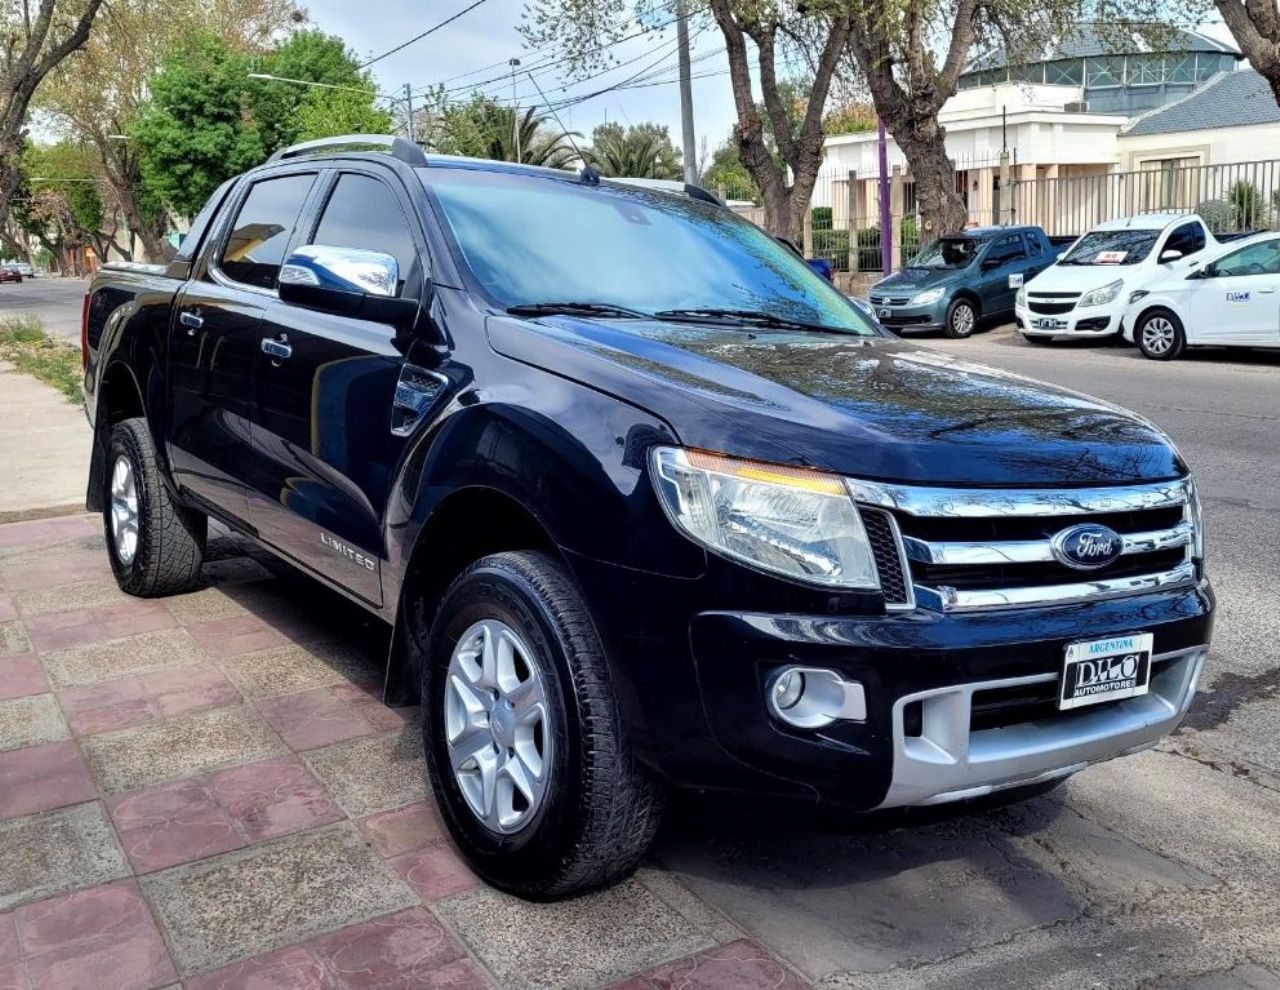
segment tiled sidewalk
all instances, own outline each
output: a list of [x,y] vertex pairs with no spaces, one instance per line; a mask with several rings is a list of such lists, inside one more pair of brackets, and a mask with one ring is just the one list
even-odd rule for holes
[[528,905],[482,886],[444,841],[424,780],[416,710],[387,710],[377,696],[387,629],[312,582],[265,566],[267,558],[225,535],[212,541],[205,590],[157,602],[127,598],[114,587],[97,517],[77,516],[0,526],[0,990],[53,988],[250,987],[473,987],[782,988],[802,986],[802,981],[669,874],[649,868],[613,890],[559,905]]

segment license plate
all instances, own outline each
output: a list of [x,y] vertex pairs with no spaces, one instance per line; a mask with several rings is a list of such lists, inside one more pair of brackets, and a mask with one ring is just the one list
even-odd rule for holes
[[1036,318],[1031,321],[1032,327],[1039,329],[1065,329],[1067,325],[1067,321],[1050,318]]
[[1145,633],[1071,644],[1067,646],[1059,698],[1059,710],[1072,709],[1146,694],[1149,689],[1153,634]]
[[882,308],[878,310],[878,316],[881,318],[887,318],[891,317],[892,313],[891,309],[886,308]]

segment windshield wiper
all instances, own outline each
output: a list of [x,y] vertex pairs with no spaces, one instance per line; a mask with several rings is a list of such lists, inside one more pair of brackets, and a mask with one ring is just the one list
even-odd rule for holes
[[716,321],[748,323],[754,326],[766,326],[787,329],[858,335],[857,329],[836,327],[793,319],[761,311],[720,308],[690,308],[665,310],[656,312],[653,317],[662,319],[696,321],[712,320]]
[[519,316],[559,315],[579,315],[609,317],[649,319],[649,314],[621,306],[605,303],[564,301],[566,302],[544,302],[513,305],[507,308],[509,314]]

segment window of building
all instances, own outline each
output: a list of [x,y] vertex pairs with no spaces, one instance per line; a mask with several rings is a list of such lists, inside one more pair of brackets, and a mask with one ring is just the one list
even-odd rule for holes
[[1165,80],[1170,83],[1190,83],[1196,80],[1196,56],[1191,54],[1166,56],[1166,63]]
[[1121,55],[1112,57],[1091,58],[1086,61],[1086,85],[1092,88],[1112,88],[1122,86],[1124,78],[1124,59]]
[[279,270],[299,215],[309,193],[314,179],[314,174],[300,174],[262,180],[253,185],[238,212],[219,261],[219,267],[226,276],[243,284],[265,289],[275,288]]
[[1196,56],[1196,81],[1206,80],[1218,72],[1227,70],[1231,67],[1232,57],[1202,53]]
[[403,213],[393,193],[384,182],[363,174],[348,173],[341,175],[326,205],[312,241],[316,244],[380,251],[396,258],[399,270],[400,287],[402,291],[417,266],[418,252]]
[[1039,84],[1045,82],[1045,66],[1043,62],[1030,65],[1013,67],[1010,72],[1011,81],[1026,84]]
[[1045,67],[1046,77],[1045,81],[1050,84],[1079,86],[1083,80],[1083,61],[1078,59],[1049,62]]
[[1128,84],[1134,86],[1159,85],[1163,80],[1164,58],[1158,55],[1129,56],[1128,63]]

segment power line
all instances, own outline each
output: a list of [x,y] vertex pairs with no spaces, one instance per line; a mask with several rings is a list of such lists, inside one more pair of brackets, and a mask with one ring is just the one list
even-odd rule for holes
[[363,69],[411,45],[446,26],[483,4],[487,0],[475,0],[470,5],[440,22],[418,35],[385,52],[380,55],[361,64],[358,68]]

